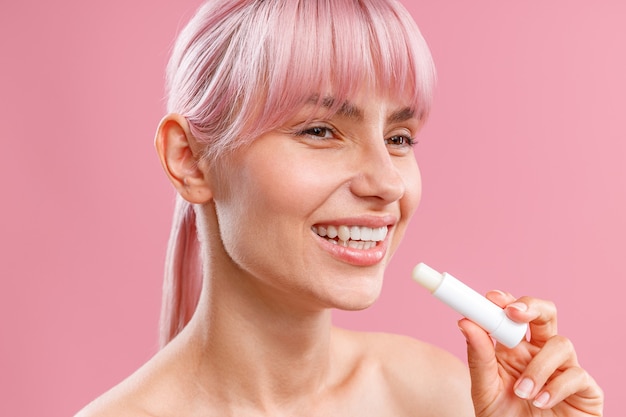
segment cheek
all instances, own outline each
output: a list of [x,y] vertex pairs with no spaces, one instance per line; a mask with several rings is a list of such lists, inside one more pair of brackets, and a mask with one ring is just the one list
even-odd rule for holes
[[[276,153],[254,153],[250,152],[235,164],[236,169],[229,170],[228,175],[223,175],[225,183],[220,186],[214,198],[219,221],[222,240],[227,250],[233,258],[239,258],[239,253],[248,256],[258,256],[269,251],[295,251],[300,244],[297,240],[306,235],[306,230],[310,225],[310,217],[325,201],[332,192],[335,175],[321,165],[294,155],[275,157]],[[260,246],[258,242],[266,242]]]
[[253,210],[263,217],[271,217],[272,222],[287,221],[291,220],[303,222],[325,203],[341,183],[342,174],[336,169],[331,169],[332,163],[319,152],[310,152],[297,148],[283,149],[279,152],[266,152],[254,155],[244,161],[242,165],[243,169],[239,174],[246,193],[252,196],[247,202],[254,204]]
[[221,243],[231,262],[246,274],[271,286],[278,285],[294,288],[303,283],[296,278],[308,277],[312,272],[307,255],[310,251],[312,216],[326,203],[336,181],[336,174],[328,170],[328,165],[295,155],[278,159],[271,154],[259,154],[250,152],[229,174],[227,192],[217,194],[214,200],[217,213]]
[[421,201],[422,191],[422,186],[420,170],[415,160],[413,160],[411,164],[407,168],[406,172],[403,176],[405,179],[406,190],[401,202],[402,217],[406,217],[407,222],[410,217],[411,217]]
[[400,203],[401,218],[395,230],[391,249],[391,253],[394,253],[403,238],[411,218],[420,203],[422,191],[421,184],[421,178],[419,170],[416,163],[414,162],[410,169],[403,171],[406,189],[404,196],[401,198]]
[[268,217],[277,222],[292,219],[304,220],[308,216],[321,204],[327,194],[327,183],[320,172],[304,164],[296,164],[283,161],[274,161],[276,162],[254,167],[254,171],[246,174],[248,186],[246,190],[247,194],[251,196],[247,202],[254,205],[253,211],[261,217]]

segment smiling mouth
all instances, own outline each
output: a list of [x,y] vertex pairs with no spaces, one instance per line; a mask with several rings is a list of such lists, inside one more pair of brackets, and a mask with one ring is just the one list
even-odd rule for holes
[[367,250],[376,246],[386,238],[388,231],[388,226],[374,228],[363,226],[351,226],[343,225],[339,226],[327,225],[317,225],[312,227],[312,231],[321,237],[334,244],[361,250]]

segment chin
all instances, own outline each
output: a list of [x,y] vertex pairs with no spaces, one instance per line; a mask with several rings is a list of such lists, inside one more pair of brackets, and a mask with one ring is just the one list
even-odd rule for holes
[[333,308],[348,311],[358,311],[366,309],[373,305],[379,297],[381,293],[381,285],[375,285],[365,288],[366,287],[347,289],[342,292],[341,296],[334,299]]
[[368,308],[373,305],[376,300],[373,300],[373,301],[365,303],[355,303],[343,305],[335,307],[336,309],[344,311],[359,311],[364,310]]

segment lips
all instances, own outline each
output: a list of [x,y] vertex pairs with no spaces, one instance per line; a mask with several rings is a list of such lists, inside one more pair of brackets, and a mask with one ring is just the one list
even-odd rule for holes
[[355,249],[367,250],[376,246],[386,238],[388,230],[388,226],[374,227],[351,225],[342,225],[338,226],[330,225],[317,225],[312,227],[313,232],[319,236],[334,244]]

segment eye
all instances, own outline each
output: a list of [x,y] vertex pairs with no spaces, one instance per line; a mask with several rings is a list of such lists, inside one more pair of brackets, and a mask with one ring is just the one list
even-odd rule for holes
[[401,135],[395,135],[385,139],[385,144],[388,145],[396,147],[412,146],[415,144],[415,140],[409,136]]
[[323,139],[329,139],[334,137],[334,129],[324,126],[315,126],[308,128],[304,129],[298,132],[298,135],[303,135]]

